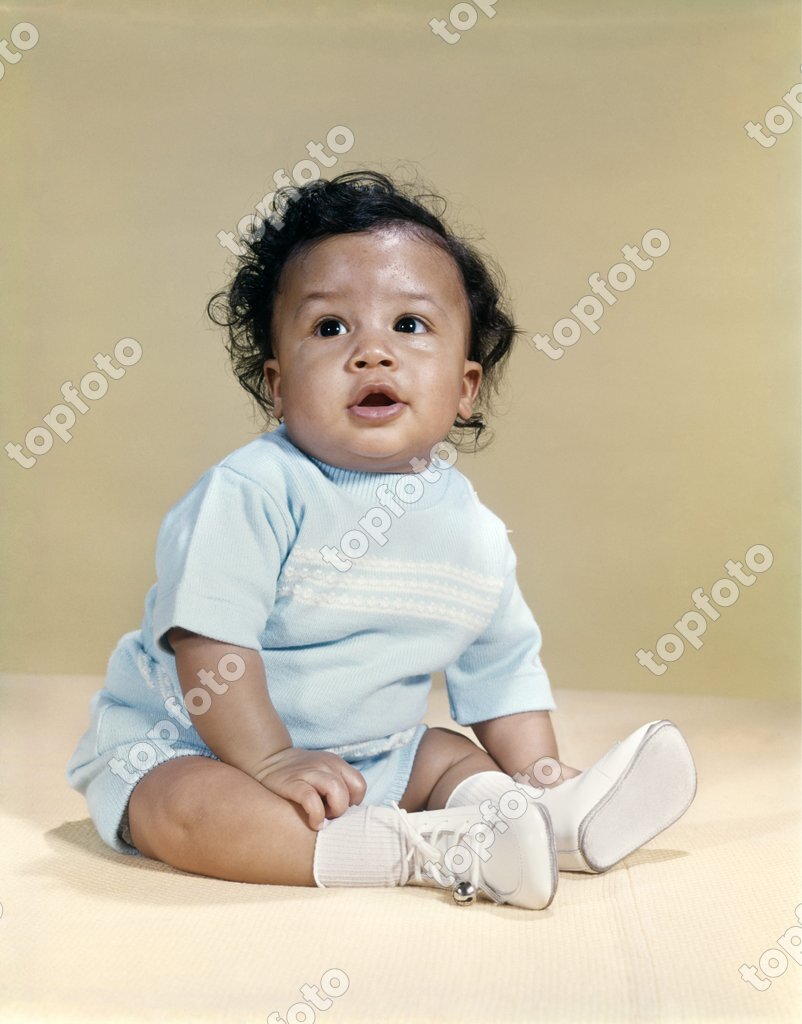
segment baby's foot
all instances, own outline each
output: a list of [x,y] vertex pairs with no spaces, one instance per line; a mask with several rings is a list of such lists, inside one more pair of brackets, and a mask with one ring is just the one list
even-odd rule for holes
[[390,806],[400,815],[397,824],[406,843],[400,884],[434,884],[449,887],[465,886],[468,893],[480,890],[497,902],[534,910],[545,909],[550,905],[556,892],[558,877],[554,839],[548,813],[538,800],[530,800],[522,813],[508,819],[503,829],[488,821],[481,806],[457,806],[446,809],[408,813],[393,802]]
[[696,793],[696,771],[689,748],[678,728],[670,721],[660,720],[645,725],[615,745],[592,767],[543,791],[539,799],[548,810],[552,821],[559,869],[567,871],[604,872],[677,821],[690,805]]

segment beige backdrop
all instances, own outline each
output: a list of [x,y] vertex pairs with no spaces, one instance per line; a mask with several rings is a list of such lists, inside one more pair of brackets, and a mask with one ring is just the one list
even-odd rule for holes
[[[584,2],[501,0],[451,44],[431,32],[429,20],[450,17],[448,0],[380,2],[30,2],[0,6],[0,36],[9,43],[0,81],[3,309],[3,445],[21,443],[59,401],[63,382],[77,382],[124,337],[138,340],[143,356],[75,421],[70,442],[57,439],[30,469],[4,457],[4,671],[101,674],[118,636],[140,625],[162,516],[209,466],[259,433],[248,399],[227,369],[221,333],[204,319],[204,303],[227,277],[227,254],[216,238],[255,208],[279,168],[290,169],[335,126],[347,126],[355,142],[330,170],[411,168],[447,198],[455,225],[473,234],[506,271],[518,322],[527,332],[513,357],[488,450],[458,461],[482,498],[511,528],[522,588],[544,633],[543,657],[555,687],[788,697],[799,692],[799,254],[800,116],[782,98],[801,81],[798,4],[789,0]],[[671,245],[562,357],[553,360],[527,339],[551,330],[588,291],[588,275],[608,270],[654,228],[667,233]],[[692,608],[691,591],[711,587],[756,544],[769,548],[775,560],[665,672],[657,677],[635,660]],[[774,145],[762,146],[744,128],[777,106]]]

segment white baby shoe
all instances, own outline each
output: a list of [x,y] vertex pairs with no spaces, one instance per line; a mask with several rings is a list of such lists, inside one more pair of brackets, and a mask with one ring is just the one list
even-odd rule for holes
[[552,901],[557,888],[558,874],[554,841],[548,812],[541,804],[522,793],[520,798],[529,804],[518,817],[505,820],[503,828],[486,818],[479,806],[460,806],[446,809],[408,813],[393,802],[406,843],[401,885],[412,884],[436,885],[452,889],[457,903],[471,903],[480,890],[496,902],[536,910],[546,909]]
[[604,872],[674,823],[689,807],[696,793],[696,770],[688,745],[677,727],[670,721],[660,720],[646,724],[615,745],[592,767],[550,789],[545,789],[538,798],[548,809],[552,822],[559,870],[597,873]]

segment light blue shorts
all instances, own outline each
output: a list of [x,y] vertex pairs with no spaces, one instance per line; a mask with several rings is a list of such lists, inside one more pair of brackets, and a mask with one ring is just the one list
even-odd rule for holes
[[[115,689],[131,687],[128,693],[142,695],[142,705],[134,707],[124,703],[106,688],[96,692],[90,703],[90,724],[66,768],[67,782],[86,797],[90,815],[103,841],[114,850],[131,855],[142,855],[133,845],[128,827],[128,802],[137,783],[157,765],[180,756],[205,756],[219,761],[191,724],[184,725],[180,715],[171,716],[166,710],[167,702],[175,709],[168,690],[151,684],[148,671],[119,647],[112,656],[109,668],[114,671]],[[391,801],[400,801],[407,787],[418,746],[427,729],[426,724],[420,724],[399,735],[395,749],[364,757],[371,743],[353,747],[353,754],[331,748],[365,776],[367,790],[361,805],[387,804]],[[184,721],[190,721],[182,708]]]
[[403,796],[408,784],[415,756],[420,742],[429,727],[423,723],[416,727],[411,740],[404,745],[383,753],[360,759],[344,756],[345,760],[359,771],[366,779],[368,789],[361,805],[388,804],[393,801],[398,803]]

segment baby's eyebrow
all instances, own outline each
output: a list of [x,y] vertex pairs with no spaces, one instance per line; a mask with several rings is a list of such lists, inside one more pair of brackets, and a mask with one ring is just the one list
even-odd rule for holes
[[318,300],[325,300],[333,298],[337,296],[338,292],[317,291],[306,294],[302,299],[296,308],[296,313],[298,313],[308,305]]
[[406,291],[397,293],[398,297],[422,301],[434,306],[442,312],[444,312],[441,307],[432,297],[425,293],[412,291]]

